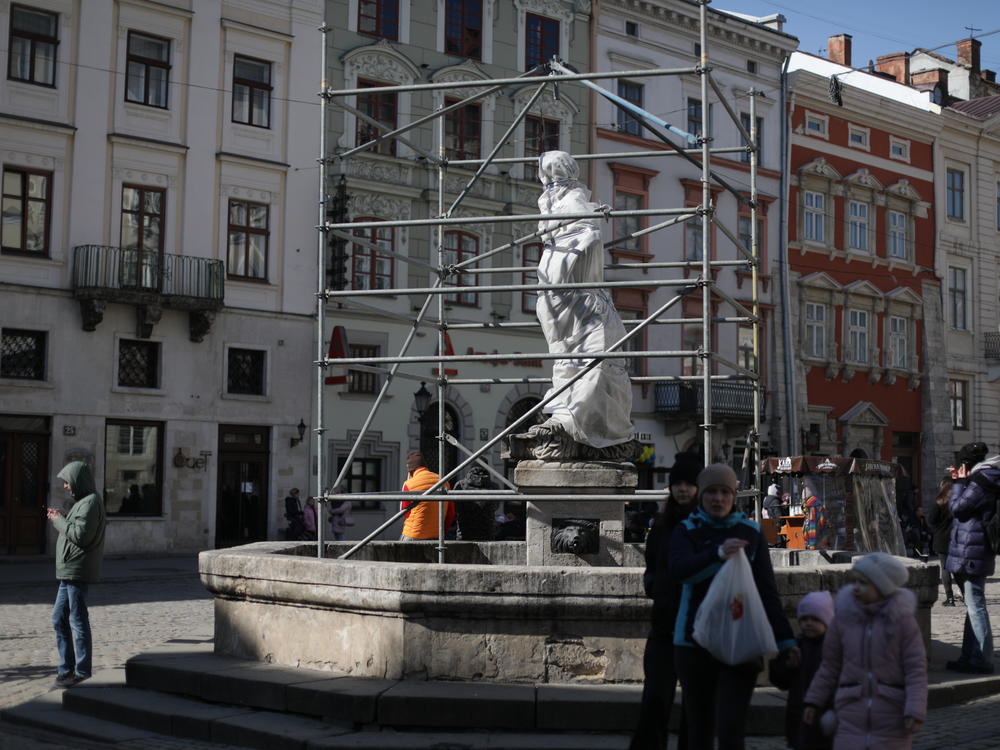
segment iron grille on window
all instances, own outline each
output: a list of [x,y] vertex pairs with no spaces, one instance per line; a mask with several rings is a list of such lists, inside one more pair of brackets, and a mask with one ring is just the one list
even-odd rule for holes
[[233,348],[228,351],[227,389],[229,393],[240,394],[264,395],[265,352],[258,350],[237,349]]
[[11,329],[4,329],[2,333],[2,344],[0,344],[0,377],[24,379],[43,380],[45,373],[45,333]]
[[125,387],[158,388],[157,378],[158,370],[159,344],[154,342],[129,340],[122,340],[119,346],[118,386]]

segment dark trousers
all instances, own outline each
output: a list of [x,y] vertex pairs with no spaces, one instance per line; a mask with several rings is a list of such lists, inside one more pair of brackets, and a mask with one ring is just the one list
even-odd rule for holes
[[[677,676],[674,666],[673,628],[674,610],[667,603],[654,602],[653,624],[645,646],[643,666],[644,670],[644,682],[638,724],[628,750],[666,750],[668,742],[670,719],[676,692]],[[687,744],[685,735],[686,723],[682,712],[678,738],[677,750],[686,750]]]
[[688,747],[700,750],[713,750],[713,736],[718,740],[718,750],[744,750],[744,734],[748,712],[760,664],[756,662],[733,666],[726,665],[713,658],[706,650],[700,647],[675,646],[675,665],[683,691]]
[[941,578],[946,597],[948,599],[954,599],[953,588],[952,574],[947,568],[947,555],[940,555],[939,560],[941,568]]

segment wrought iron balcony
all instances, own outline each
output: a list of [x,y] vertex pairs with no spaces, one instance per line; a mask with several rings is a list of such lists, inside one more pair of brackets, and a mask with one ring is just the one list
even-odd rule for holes
[[223,307],[225,270],[223,262],[218,260],[99,245],[75,246],[73,264],[73,282],[74,294],[81,304],[84,330],[93,331],[102,320],[104,307],[107,302],[137,305],[139,334],[148,338],[154,324],[158,321],[163,307],[188,310],[190,314],[190,332],[192,341],[201,341],[211,324],[212,314]]
[[[655,383],[655,411],[659,414],[676,417],[701,418],[704,401],[704,383],[688,381],[680,382],[672,381]],[[753,420],[753,384],[741,382],[717,382],[711,384],[712,418],[726,418],[742,420]],[[762,399],[761,414],[763,419],[766,402]]]
[[989,360],[1000,360],[1000,333],[996,332],[986,332],[984,336],[985,359]]

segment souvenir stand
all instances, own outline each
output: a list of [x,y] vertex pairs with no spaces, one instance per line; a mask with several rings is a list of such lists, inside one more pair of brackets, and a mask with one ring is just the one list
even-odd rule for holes
[[900,469],[896,463],[856,458],[814,456],[769,457],[761,461],[761,474],[780,484],[787,491],[792,488],[794,505],[801,506],[801,514],[782,516],[777,531],[784,537],[788,548],[867,552],[881,551],[896,555],[905,555],[905,544],[896,508],[895,481]]

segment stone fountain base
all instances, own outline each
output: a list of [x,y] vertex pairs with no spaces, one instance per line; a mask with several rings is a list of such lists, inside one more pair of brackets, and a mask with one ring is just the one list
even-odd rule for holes
[[[448,564],[436,564],[435,542],[375,542],[349,561],[330,559],[350,547],[346,542],[329,544],[327,560],[315,558],[315,545],[270,542],[200,553],[200,578],[215,597],[215,653],[278,664],[389,678],[528,683],[624,683],[641,681],[643,645],[649,628],[650,606],[642,591],[641,545],[623,545],[623,567],[533,567],[515,563],[525,560],[524,542],[448,543]],[[846,583],[848,564],[828,564],[817,554],[814,559],[801,554],[798,567],[776,569],[777,583],[790,618],[802,594],[821,588],[835,589]],[[910,584],[919,597],[918,619],[929,638],[929,609],[937,596],[938,566],[912,563]]]

